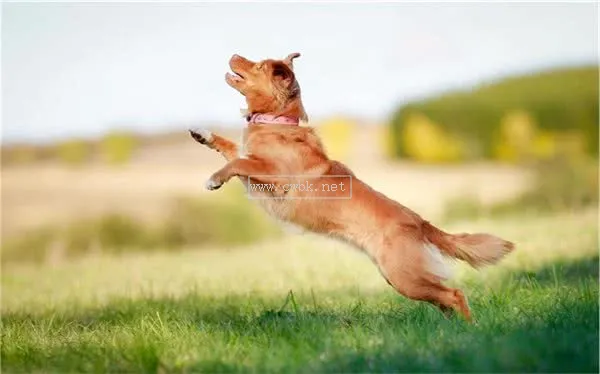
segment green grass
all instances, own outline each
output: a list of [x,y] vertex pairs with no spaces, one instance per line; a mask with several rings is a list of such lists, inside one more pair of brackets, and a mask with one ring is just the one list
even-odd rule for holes
[[306,235],[233,251],[213,250],[89,257],[54,265],[17,264],[2,269],[2,372],[311,372],[598,372],[598,277],[597,210],[547,217],[485,221],[455,225],[451,230],[490,230],[516,242],[519,249],[500,265],[478,272],[457,264],[454,283],[466,291],[477,322],[471,325],[458,318],[446,319],[431,306],[398,297],[383,281],[368,260],[336,243]]

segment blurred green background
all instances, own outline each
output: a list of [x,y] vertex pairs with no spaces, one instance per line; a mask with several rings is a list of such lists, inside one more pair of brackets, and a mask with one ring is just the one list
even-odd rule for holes
[[[465,91],[450,92],[419,101],[404,103],[394,110],[387,121],[373,124],[346,116],[335,116],[310,124],[317,128],[331,158],[341,160],[382,178],[389,167],[398,175],[422,164],[431,181],[443,183],[447,171],[460,178],[478,167],[482,176],[500,169],[508,177],[481,183],[506,183],[513,196],[495,196],[490,194],[482,200],[476,190],[483,187],[470,185],[465,191],[451,191],[453,195],[440,200],[434,193],[439,218],[443,220],[469,219],[500,215],[538,213],[579,209],[598,204],[598,67],[589,66],[546,70],[523,76],[509,77]],[[9,183],[7,194],[17,198],[3,206],[6,217],[27,221],[26,214],[12,218],[12,210],[36,209],[33,202],[19,198],[20,183],[30,185],[36,177],[22,171],[42,169],[50,173],[62,172],[66,180],[101,173],[108,179],[143,173],[150,179],[162,179],[159,167],[168,164],[176,165],[178,183],[170,191],[162,189],[160,200],[144,203],[156,206],[154,220],[130,213],[126,201],[105,205],[99,214],[84,213],[80,219],[75,211],[62,223],[53,213],[31,225],[14,221],[3,233],[3,261],[26,259],[42,260],[52,252],[74,255],[100,250],[111,251],[174,249],[216,243],[226,245],[249,243],[281,234],[281,230],[243,197],[243,191],[235,182],[224,191],[208,196],[197,196],[181,187],[192,183],[197,192],[203,177],[220,165],[219,157],[193,143],[184,130],[157,135],[143,135],[123,131],[110,133],[98,139],[70,139],[44,145],[21,144],[2,147],[2,165]],[[104,192],[99,188],[94,196],[82,196],[83,205],[88,198],[111,200],[117,192],[112,186]],[[41,184],[37,203],[43,205],[51,199]],[[216,131],[237,139],[237,130],[216,127]],[[80,209],[76,196],[63,196],[74,206],[64,211]],[[391,194],[407,205],[413,203],[395,190]],[[389,180],[382,179],[379,183],[392,190],[393,178],[388,175]],[[159,160],[158,169],[151,166],[152,160]],[[194,170],[181,170],[185,164]],[[198,161],[185,160],[188,155]]]
[[[449,173],[458,179],[479,172],[480,178],[498,171],[497,180],[482,181],[480,186],[466,183],[433,196],[439,219],[448,221],[506,215],[557,212],[594,206],[598,200],[598,67],[590,66],[547,70],[524,76],[509,77],[465,91],[452,92],[400,105],[384,123],[370,123],[347,116],[337,115],[314,123],[331,157],[345,162],[380,178],[378,183],[407,205],[413,203],[393,189],[395,179],[387,171],[400,175],[423,167],[432,183],[443,183]],[[2,146],[2,164],[8,184],[5,194],[16,199],[4,202],[4,212],[11,222],[3,231],[3,261],[32,260],[42,261],[49,256],[78,255],[95,251],[170,250],[196,246],[219,244],[226,246],[248,243],[283,234],[278,226],[244,198],[244,193],[237,183],[209,197],[200,192],[201,180],[222,163],[215,154],[193,143],[183,131],[154,135],[143,135],[124,131],[108,133],[100,138],[70,139],[44,145],[23,144]],[[27,215],[19,212],[47,205],[52,198],[43,185],[38,185],[35,199],[24,202],[29,189],[37,176],[31,174],[35,169],[63,176],[65,184],[70,184],[70,178],[105,177],[109,186],[104,190],[96,183],[94,196],[85,188],[80,198],[107,200],[96,212],[76,213],[86,202],[66,193],[63,197],[72,207],[64,206],[65,220],[61,221],[54,212],[29,224]],[[127,183],[141,190],[154,188],[145,184],[161,178],[160,167],[175,166],[178,182],[166,188],[159,186],[160,198],[143,203],[152,206],[151,220],[132,211],[124,198],[111,201],[118,192],[112,179],[131,178]],[[481,197],[477,191],[498,183],[507,183],[507,190]],[[237,130],[215,127],[215,131],[237,139]],[[134,179],[139,172],[151,180],[138,185]],[[193,184],[193,191],[186,191],[185,187]],[[54,196],[63,192],[53,189]]]

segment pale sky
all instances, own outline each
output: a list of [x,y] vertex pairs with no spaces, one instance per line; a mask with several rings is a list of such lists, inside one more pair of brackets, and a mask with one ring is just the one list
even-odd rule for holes
[[243,98],[223,82],[230,56],[237,53],[252,59],[281,58],[292,52],[302,53],[295,66],[306,109],[313,120],[341,113],[373,119],[387,119],[399,103],[456,88],[466,88],[494,78],[558,66],[598,63],[598,6],[594,3],[503,3],[327,3],[182,3],[178,4],[58,3],[2,3],[2,141],[46,141],[68,136],[92,136],[117,128],[150,131],[181,129],[186,125],[217,121],[233,126],[244,126],[238,110],[244,106]]

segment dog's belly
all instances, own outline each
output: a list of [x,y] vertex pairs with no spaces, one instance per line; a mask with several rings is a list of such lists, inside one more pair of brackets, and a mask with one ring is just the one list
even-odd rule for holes
[[308,230],[297,222],[294,222],[291,217],[293,216],[292,212],[294,208],[289,205],[290,201],[282,200],[258,200],[262,208],[277,222],[284,232],[291,234],[300,234],[305,232]]
[[289,200],[277,199],[272,197],[265,194],[264,198],[251,198],[251,200],[255,200],[270,216],[280,221],[287,222],[294,224],[290,220],[293,215],[294,206]]

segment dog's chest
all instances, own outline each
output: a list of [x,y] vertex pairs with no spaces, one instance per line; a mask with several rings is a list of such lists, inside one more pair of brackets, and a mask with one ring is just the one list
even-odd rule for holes
[[270,215],[275,218],[279,220],[285,221],[289,220],[292,215],[294,202],[291,200],[272,198],[267,197],[263,199],[257,199],[260,206]]
[[243,129],[238,147],[238,157],[244,159],[248,158],[247,144],[248,140],[248,131],[247,129]]
[[[268,160],[277,160],[281,154],[291,155],[282,149],[287,144],[280,142],[270,142],[266,139],[273,136],[268,132],[262,131],[259,129],[253,129],[245,128],[242,132],[238,146],[238,158],[248,159],[251,156],[261,159]],[[254,187],[250,193],[249,187],[250,179],[243,181],[243,183],[248,193],[248,197],[262,207],[268,214],[293,231],[303,231],[297,228],[291,229],[294,225],[291,221],[295,211],[298,200],[288,199],[282,199],[279,193],[259,192]],[[286,165],[278,165],[277,169],[284,174],[294,174],[287,172],[283,172],[289,165],[290,157],[286,157]],[[292,155],[291,160],[295,159]],[[301,174],[300,170],[297,174]]]
[[297,151],[298,147],[292,146],[298,143],[293,141],[294,138],[287,133],[268,129],[258,125],[253,125],[256,127],[247,127],[242,130],[241,136],[238,145],[238,157],[244,159],[254,158],[266,161],[277,166],[277,169],[281,171],[290,167],[289,163],[301,165],[301,156]]

